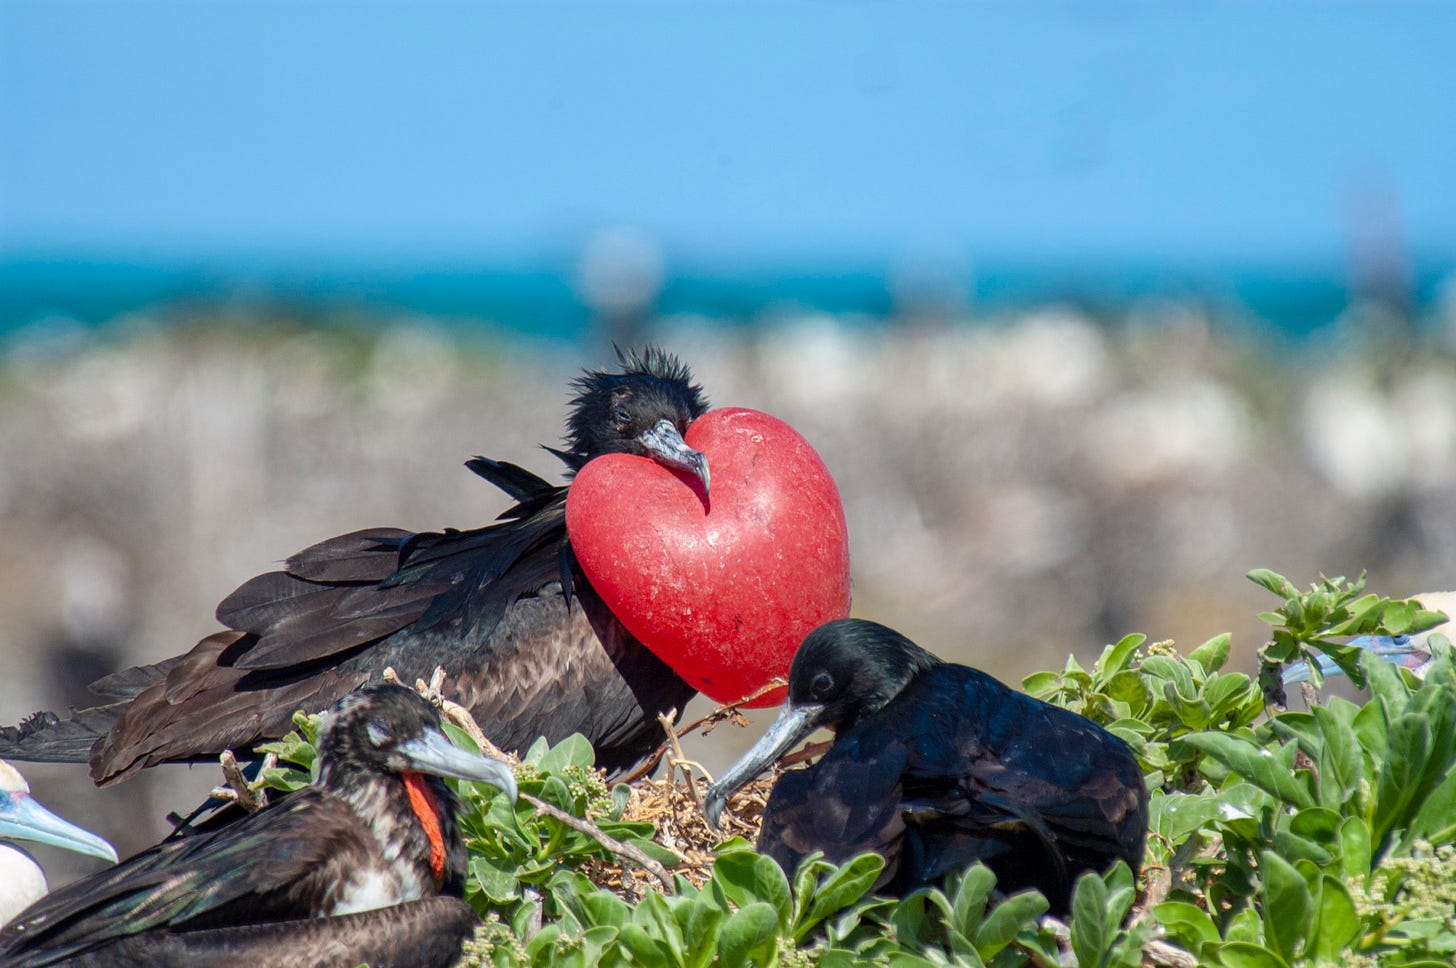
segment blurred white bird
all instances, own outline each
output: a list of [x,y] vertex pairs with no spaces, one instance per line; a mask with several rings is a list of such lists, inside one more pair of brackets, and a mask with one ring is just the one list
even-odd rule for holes
[[4,924],[47,892],[48,886],[40,866],[30,854],[12,841],[16,839],[52,845],[115,862],[118,858],[114,848],[105,840],[56,816],[32,798],[26,781],[21,774],[6,762],[0,759],[0,925]]

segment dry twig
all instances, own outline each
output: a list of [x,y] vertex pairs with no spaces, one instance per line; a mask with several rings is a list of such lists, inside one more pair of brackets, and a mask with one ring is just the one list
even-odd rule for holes
[[[734,703],[720,706],[692,723],[668,732],[675,739],[679,739],[701,727],[705,736],[724,721],[732,721],[739,726],[748,725],[740,711],[742,707],[769,693],[786,685],[786,680],[781,677],[776,677],[753,693]],[[630,784],[649,775],[674,743],[666,740],[651,756],[624,778],[624,782]]]
[[267,807],[269,802],[263,778],[265,773],[276,765],[277,757],[272,753],[266,754],[256,781],[250,783],[242,771],[232,750],[224,750],[219,759],[220,765],[224,778],[224,785],[213,789],[210,795],[214,798],[236,803],[249,814],[256,813]]

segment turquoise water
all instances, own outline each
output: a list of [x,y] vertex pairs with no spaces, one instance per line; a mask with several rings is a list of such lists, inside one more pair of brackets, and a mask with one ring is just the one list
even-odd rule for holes
[[[0,259],[0,334],[59,315],[92,327],[137,309],[171,306],[185,310],[229,303],[321,315],[339,312],[368,316],[412,312],[468,320],[484,319],[508,330],[567,338],[585,332],[593,315],[575,291],[570,267],[512,268],[422,266],[418,268],[356,264],[237,268],[221,263],[191,265],[96,259]],[[1180,267],[1087,262],[989,265],[981,267],[973,279],[943,279],[937,289],[958,294],[943,305],[975,319],[1009,308],[1068,301],[1097,314],[1114,314],[1138,298],[1155,297],[1200,301],[1213,306],[1216,316],[1261,320],[1287,335],[1301,335],[1331,322],[1349,303],[1350,290],[1340,266]],[[654,305],[661,314],[694,313],[748,323],[777,308],[787,307],[891,317],[900,303],[892,272],[877,267],[803,266],[716,272],[697,270],[667,276]],[[1416,317],[1430,304],[1448,269],[1432,265],[1415,272],[1401,297]]]

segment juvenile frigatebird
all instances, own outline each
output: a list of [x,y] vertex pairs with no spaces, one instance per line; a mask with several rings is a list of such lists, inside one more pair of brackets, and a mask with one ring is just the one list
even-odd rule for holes
[[1083,871],[1102,871],[1121,858],[1136,872],[1141,864],[1148,819],[1148,795],[1137,761],[1127,744],[1086,718],[1019,693],[979,670],[942,661],[890,628],[869,621],[846,619],[820,625],[802,642],[789,671],[788,700],[770,729],[709,791],[704,809],[715,826],[729,796],[820,725],[836,731],[834,744],[812,767],[785,772],[771,790],[757,846],[790,873],[814,850],[836,864],[872,850],[887,860],[874,890],[900,896],[980,860],[996,874],[999,890],[1040,889],[1056,913],[1066,913],[1074,880]]
[[44,873],[34,858],[13,840],[19,840],[50,845],[115,862],[117,855],[111,845],[102,838],[60,818],[31,797],[29,787],[23,776],[9,764],[0,759],[0,925],[4,924],[48,891]]
[[110,869],[60,888],[27,909],[0,933],[0,965],[11,968],[59,964],[131,965],[200,964],[225,956],[229,963],[424,966],[453,964],[475,921],[462,895],[467,857],[456,823],[456,800],[439,776],[486,782],[515,799],[515,780],[507,764],[454,748],[442,733],[439,713],[419,695],[396,685],[376,685],[348,695],[324,715],[318,739],[318,780],[312,785],[217,832],[164,842]]
[[[416,533],[379,527],[323,541],[289,558],[283,569],[251,579],[220,603],[216,618],[230,629],[206,637],[185,655],[102,678],[91,689],[113,702],[61,717],[43,712],[0,732],[0,755],[22,760],[87,762],[98,785],[113,784],[157,763],[213,759],[226,748],[240,752],[289,731],[294,710],[318,711],[392,666],[405,681],[429,677],[437,665],[446,671],[455,697],[492,728],[492,740],[506,750],[523,750],[541,735],[553,743],[579,731],[594,745],[598,765],[615,774],[642,759],[662,738],[658,715],[683,708],[697,691],[630,634],[588,583],[570,549],[565,524],[566,486],[554,486],[516,465],[477,457],[466,465],[518,501],[495,524],[474,530]],[[695,475],[708,487],[708,462],[684,443],[682,433],[708,406],[686,366],[658,348],[620,354],[620,372],[588,371],[573,383],[565,450],[552,450],[573,474],[597,455],[634,453]]]

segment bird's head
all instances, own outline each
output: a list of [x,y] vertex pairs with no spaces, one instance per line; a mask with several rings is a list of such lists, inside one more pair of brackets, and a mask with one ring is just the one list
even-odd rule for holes
[[31,797],[28,785],[22,775],[6,762],[0,760],[0,839],[28,841],[50,845],[116,862],[118,858],[114,848],[104,839],[62,819],[41,805]]
[[[1434,647],[1429,644],[1430,635],[1437,634],[1450,638],[1456,637],[1449,622],[1451,616],[1456,616],[1456,591],[1419,593],[1410,597],[1418,602],[1425,610],[1442,612],[1449,617],[1447,621],[1420,633],[1395,635],[1363,635],[1349,640],[1346,644],[1365,650],[1379,659],[1409,669],[1418,679],[1424,679],[1435,659]],[[1289,686],[1312,679],[1311,663],[1302,661],[1287,665],[1281,673],[1282,686]],[[1321,654],[1314,661],[1322,677],[1337,677],[1343,672],[1330,656]]]
[[323,715],[319,733],[320,784],[346,784],[348,776],[363,773],[418,773],[489,783],[504,792],[514,802],[517,790],[513,773],[506,763],[455,747],[444,734],[438,710],[418,694],[398,685],[386,684],[367,687],[349,694]]
[[772,725],[759,741],[712,786],[705,802],[705,813],[714,826],[730,796],[817,728],[845,729],[894,699],[914,676],[938,663],[938,659],[902,635],[878,623],[856,619],[841,619],[818,626],[801,643],[790,669],[787,701]]
[[593,458],[608,453],[626,453],[650,458],[665,466],[694,473],[708,489],[709,477],[707,459],[682,441],[689,424],[708,409],[701,387],[693,383],[689,369],[674,356],[650,345],[640,353],[618,350],[620,372],[588,371],[571,385],[577,394],[570,404],[565,450],[552,450],[576,471]]

